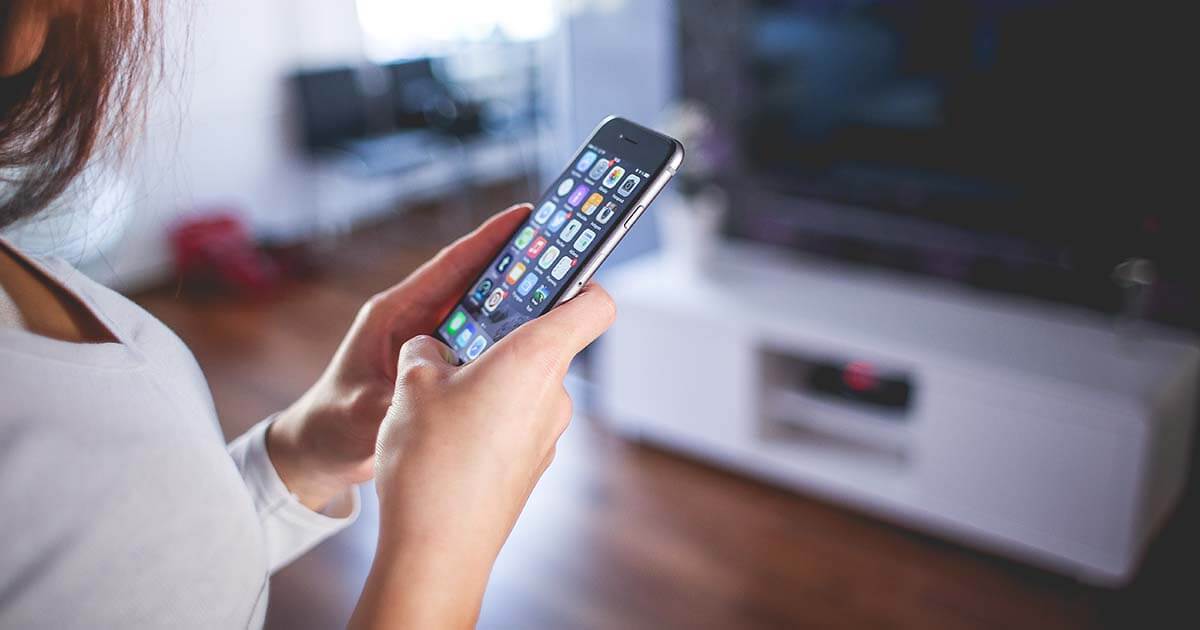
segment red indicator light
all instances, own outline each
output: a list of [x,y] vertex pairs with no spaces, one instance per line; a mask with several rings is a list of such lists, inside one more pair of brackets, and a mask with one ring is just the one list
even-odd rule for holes
[[864,362],[850,362],[843,367],[842,380],[846,387],[853,391],[862,392],[873,390],[878,386],[878,381],[873,366]]

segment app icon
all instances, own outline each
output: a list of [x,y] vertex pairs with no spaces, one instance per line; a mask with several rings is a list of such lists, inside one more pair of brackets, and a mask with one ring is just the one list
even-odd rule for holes
[[510,270],[505,280],[508,285],[515,285],[526,270],[526,265],[522,262],[517,262]]
[[582,172],[586,172],[589,167],[591,167],[598,157],[596,153],[589,150],[584,153],[577,162],[574,169],[582,173]]
[[468,360],[475,360],[483,351],[487,344],[487,339],[482,335],[477,336],[467,349],[466,353]]
[[571,194],[567,201],[570,206],[579,206],[584,200],[590,191],[589,187],[584,184],[579,184]]
[[556,208],[555,204],[553,202],[547,201],[540,207],[533,217],[535,222],[539,224],[545,223],[545,222],[553,213]]
[[625,174],[625,169],[619,166],[615,166],[609,173],[607,177],[603,180],[602,185],[606,188],[610,188],[617,184]]
[[538,256],[544,249],[548,241],[543,237],[538,237],[529,248],[526,253],[526,256],[531,260],[536,260]]
[[525,277],[517,287],[516,292],[522,297],[527,296],[533,289],[536,285],[538,280],[539,279],[535,273],[530,273],[525,275]]
[[493,287],[495,283],[489,278],[484,278],[477,286],[471,297],[473,301],[478,302],[482,301]]
[[513,260],[513,256],[509,253],[505,252],[497,262],[495,266],[495,271],[499,273],[504,273],[510,266]]
[[594,241],[596,234],[592,229],[585,229],[573,245],[573,249],[579,252],[583,252]]
[[561,197],[567,194],[571,189],[574,184],[574,180],[569,177],[562,181],[557,189],[557,195]]
[[525,227],[520,232],[514,242],[514,248],[521,249],[527,246],[533,239],[536,234],[536,230],[531,227]]
[[595,220],[602,224],[607,223],[613,216],[615,214],[615,210],[617,206],[616,202],[609,201],[598,213]]
[[562,231],[559,236],[563,242],[568,243],[573,239],[582,227],[582,223],[577,220],[571,220]]
[[549,290],[547,286],[543,284],[544,285],[539,286],[530,299],[531,305],[536,306],[540,305],[549,295]]
[[471,323],[467,323],[454,340],[455,345],[460,348],[465,347],[471,340],[475,333],[475,326]]
[[556,231],[563,226],[563,225],[572,214],[566,210],[559,210],[550,221],[547,226],[547,230],[552,233]]
[[497,287],[489,296],[483,306],[484,311],[489,313],[495,310],[501,303],[507,295],[507,291],[501,287]]
[[603,159],[598,161],[588,174],[588,177],[593,180],[598,180],[607,170],[612,162],[609,160]]
[[603,200],[603,196],[599,193],[593,193],[583,205],[580,211],[586,215],[591,215]]
[[446,326],[446,333],[448,338],[453,338],[467,321],[467,317],[464,311],[460,307],[452,315]]
[[639,176],[631,174],[622,183],[616,192],[622,196],[628,196],[635,190],[642,180]]
[[573,266],[575,259],[565,256],[560,259],[551,272],[552,277],[557,280],[561,280]]
[[555,246],[550,246],[542,256],[537,265],[543,269],[549,269],[557,259],[561,251]]

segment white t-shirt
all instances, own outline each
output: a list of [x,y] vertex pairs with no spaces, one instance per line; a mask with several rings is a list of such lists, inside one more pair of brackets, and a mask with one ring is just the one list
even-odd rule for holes
[[121,343],[80,344],[63,342],[10,327],[0,327],[0,628],[258,628],[264,620],[270,574],[353,521],[359,511],[356,491],[350,518],[336,519],[309,510],[288,493],[267,456],[264,439],[269,418],[226,446],[203,374],[188,349],[169,329],[132,302],[86,278],[61,260],[31,261],[86,304]]

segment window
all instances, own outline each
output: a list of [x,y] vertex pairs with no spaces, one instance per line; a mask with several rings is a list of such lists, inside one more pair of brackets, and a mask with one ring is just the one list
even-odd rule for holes
[[545,37],[553,30],[555,18],[554,0],[509,0],[502,2],[494,0],[357,0],[358,19],[362,29],[367,56],[374,62],[385,62],[399,59],[444,54],[464,45],[485,42],[531,41]]

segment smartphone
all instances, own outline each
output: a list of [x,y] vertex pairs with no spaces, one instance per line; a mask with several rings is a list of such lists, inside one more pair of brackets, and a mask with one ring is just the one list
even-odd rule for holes
[[510,332],[577,294],[672,177],[683,160],[684,149],[678,141],[619,117],[611,116],[603,120],[575,154],[564,171],[536,203],[529,219],[520,225],[436,331],[439,338],[449,345],[463,363],[472,361]]

